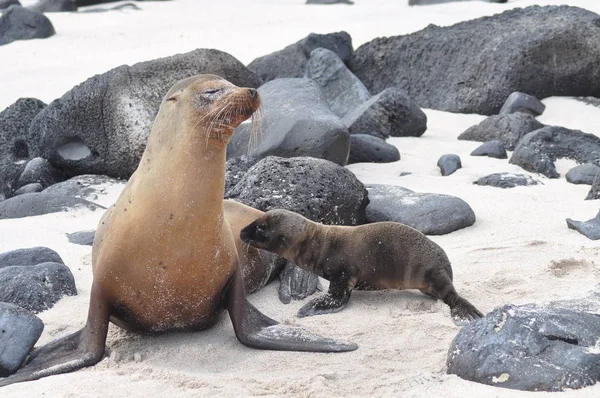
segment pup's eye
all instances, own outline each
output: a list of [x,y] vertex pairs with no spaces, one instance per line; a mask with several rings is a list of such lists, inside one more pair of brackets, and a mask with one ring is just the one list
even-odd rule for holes
[[279,239],[280,243],[282,244],[286,244],[286,240],[285,236],[281,235],[280,234]]
[[215,94],[221,91],[220,89],[208,89],[210,90],[206,90],[202,93],[205,94],[210,95]]

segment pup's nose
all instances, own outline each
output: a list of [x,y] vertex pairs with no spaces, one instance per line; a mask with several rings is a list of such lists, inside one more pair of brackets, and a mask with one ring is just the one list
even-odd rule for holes
[[256,99],[256,98],[258,94],[257,90],[255,89],[250,88],[249,90],[248,88],[248,91],[252,99]]

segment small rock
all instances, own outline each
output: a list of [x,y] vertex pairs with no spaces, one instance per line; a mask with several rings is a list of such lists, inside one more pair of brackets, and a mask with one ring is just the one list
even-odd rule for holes
[[493,311],[485,317],[475,320],[462,328],[453,341],[448,352],[447,365],[449,374],[455,374],[464,379],[498,387],[529,391],[561,391],[580,388],[594,384],[600,380],[600,363],[598,359],[600,328],[600,315],[559,308],[543,308],[532,305],[517,306],[507,305]]
[[14,304],[36,313],[43,311],[50,308],[61,298],[65,295],[72,296],[77,294],[74,278],[69,268],[63,264],[51,262],[46,262],[37,265],[23,266],[12,266],[0,268],[0,286],[4,287],[0,291],[0,302],[6,302]]
[[367,219],[369,223],[385,221],[399,222],[410,226],[427,235],[443,235],[473,225],[476,219],[475,214],[469,205],[461,199],[453,196],[429,193],[417,193],[399,186],[372,184],[367,186],[370,203],[367,207]]
[[364,131],[377,131],[383,133],[386,137],[390,136],[399,137],[411,136],[418,137],[424,134],[427,128],[427,118],[425,114],[414,101],[410,98],[400,89],[392,87],[374,96],[369,100],[347,114],[343,119],[351,134],[360,133]]
[[569,229],[575,230],[579,232],[587,237],[592,240],[600,240],[600,211],[596,216],[596,217],[585,222],[581,221],[576,221],[569,218],[565,220]]
[[531,115],[524,113],[507,114],[490,116],[478,124],[469,128],[458,137],[459,140],[466,140],[484,142],[495,140],[501,140],[508,150],[514,150],[520,139],[530,132],[543,128],[545,126]]
[[482,1],[492,3],[505,3],[509,0],[409,0],[409,4],[410,6],[417,5],[431,5],[447,3],[454,2],[477,1]]
[[312,51],[310,58],[306,67],[306,77],[313,80],[319,87],[331,109],[337,116],[343,117],[352,110],[358,107],[370,99],[371,95],[359,79],[351,73],[341,59],[332,51],[322,48],[318,48]]
[[506,150],[502,142],[498,140],[493,140],[495,141],[490,141],[483,144],[477,148],[472,152],[471,151],[471,156],[486,156],[499,159],[506,159],[508,158]]
[[39,38],[46,38],[55,34],[54,28],[49,19],[41,13],[18,6],[13,5],[4,11],[0,17],[0,46],[18,40],[27,40]]
[[442,156],[441,156],[437,163],[437,165],[440,169],[442,176],[448,176],[454,173],[458,169],[462,168],[461,160],[459,156],[455,154],[447,154]]
[[587,163],[597,163],[600,158],[600,137],[577,130],[570,130],[563,127],[553,126],[547,126],[528,134],[520,140],[513,153],[509,162],[518,165],[528,171],[540,173],[549,178],[556,178],[560,176],[555,167],[554,162],[560,158],[568,158],[582,164]]
[[400,160],[400,154],[397,148],[381,139],[370,135],[360,134],[354,134],[350,136],[350,153],[349,155],[348,164],[363,162],[386,163],[392,162]]
[[6,377],[16,372],[20,367],[41,335],[44,328],[43,322],[36,316],[30,312],[13,304],[0,302],[0,346],[3,350],[0,350],[0,377]]
[[260,159],[269,156],[291,157],[306,156],[329,160],[340,165],[346,165],[349,153],[350,141],[347,127],[331,110],[321,91],[313,81],[308,79],[276,79],[261,86],[258,90],[262,100],[263,111],[262,130],[256,145],[252,145],[252,127],[250,123],[243,124],[236,129],[227,147],[228,159],[246,155]]
[[597,174],[594,179],[593,181],[589,192],[585,199],[586,200],[593,200],[600,199],[600,174]]
[[95,235],[95,230],[90,231],[80,231],[72,233],[68,233],[66,234],[69,241],[74,244],[83,245],[88,245],[92,247]]
[[489,186],[501,188],[513,188],[519,186],[529,186],[541,184],[541,182],[527,175],[520,174],[506,173],[496,173],[480,178],[472,184],[483,186]]
[[356,225],[365,223],[365,209],[368,203],[367,192],[362,184],[351,171],[330,161],[308,157],[282,158],[270,156],[253,165],[238,184],[226,193],[226,197],[263,211],[280,208],[296,212],[312,220],[327,224]]
[[52,12],[66,12],[77,11],[78,8],[76,4],[73,0],[40,0],[39,2],[27,8],[31,9],[31,10],[43,13]]
[[324,48],[332,51],[347,64],[353,52],[352,41],[350,35],[345,31],[327,34],[318,34],[312,33],[305,38],[278,51],[258,58],[252,61],[247,67],[261,77],[264,83],[280,78],[300,78],[305,76],[306,68],[311,52],[318,48]]
[[524,93],[518,92],[512,92],[509,96],[500,111],[500,114],[510,114],[518,112],[528,113],[534,116],[538,116],[542,114],[546,107],[540,100],[533,96]]
[[342,4],[353,5],[354,3],[353,1],[349,0],[306,0],[306,4],[322,4],[326,5],[335,4]]
[[567,181],[574,184],[581,184],[592,185],[595,177],[600,173],[600,167],[592,163],[588,163],[576,166],[569,170],[565,176]]
[[12,5],[22,6],[21,5],[21,3],[17,0],[0,0],[0,10],[6,9],[7,8]]
[[43,191],[44,187],[39,183],[31,183],[25,185],[18,189],[14,192],[14,196],[16,196],[28,193],[35,193]]
[[122,184],[125,181],[102,175],[80,175],[63,182],[57,183],[44,189],[43,193],[59,196],[68,196],[93,201],[98,199],[98,195],[104,192],[104,185]]
[[91,210],[104,209],[104,207],[86,200],[72,197],[42,193],[26,193],[0,202],[0,220],[4,219],[19,218],[40,215],[56,212],[65,211],[76,208],[85,207]]
[[11,266],[25,266],[36,265],[41,263],[50,262],[64,264],[64,262],[58,253],[51,249],[46,247],[33,247],[31,248],[19,249],[3,253],[0,254],[0,268]]
[[51,164],[48,160],[37,157],[28,162],[19,178],[18,183],[19,188],[31,183],[40,183],[45,188],[64,180],[62,173]]

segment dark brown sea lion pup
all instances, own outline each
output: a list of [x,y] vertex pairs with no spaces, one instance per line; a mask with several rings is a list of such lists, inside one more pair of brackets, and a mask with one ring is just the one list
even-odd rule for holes
[[331,352],[355,350],[356,345],[323,338],[298,328],[281,325],[261,313],[247,301],[234,238],[223,211],[226,146],[234,128],[250,117],[261,103],[256,89],[237,87],[218,76],[201,75],[177,82],[165,96],[153,125],[147,146],[138,167],[117,201],[103,216],[97,230],[92,253],[93,280],[87,323],[83,329],[49,344],[34,352],[27,365],[14,375],[0,381],[0,386],[76,370],[97,363],[104,355],[109,320],[124,329],[144,332],[191,331],[205,329],[215,324],[223,310],[228,310],[237,339],[245,345],[265,349]]
[[440,299],[450,306],[453,320],[459,325],[483,316],[474,306],[456,292],[452,282],[452,271],[449,259],[441,247],[420,232],[404,224],[392,222],[383,222],[357,226],[329,226],[313,222],[291,211],[278,209],[269,211],[241,231],[241,239],[253,246],[274,252],[302,267],[330,281],[329,292],[311,301],[299,310],[298,317],[338,312],[346,305],[354,288],[368,290],[393,289],[420,289],[423,293]]

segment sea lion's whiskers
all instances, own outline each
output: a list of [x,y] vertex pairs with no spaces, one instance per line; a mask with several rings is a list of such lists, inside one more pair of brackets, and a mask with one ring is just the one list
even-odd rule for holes
[[256,149],[258,145],[258,141],[259,141],[262,135],[262,124],[263,108],[261,103],[256,110],[252,115],[251,120],[251,128],[248,145],[247,152],[247,156]]

